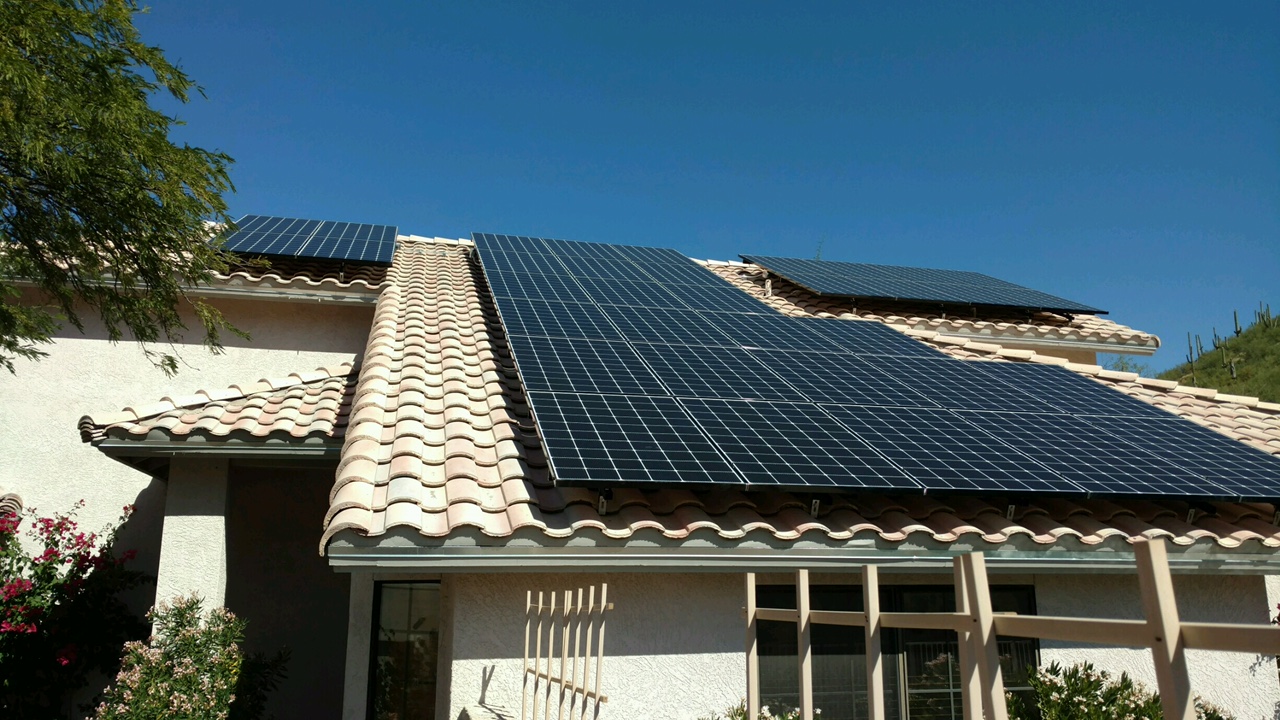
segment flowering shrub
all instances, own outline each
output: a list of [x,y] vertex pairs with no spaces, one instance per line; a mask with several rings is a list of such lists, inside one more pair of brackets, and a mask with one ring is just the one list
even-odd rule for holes
[[161,604],[148,615],[155,625],[155,634],[145,642],[127,642],[121,668],[94,716],[95,720],[152,720],[159,718],[178,720],[227,720],[241,671],[242,655],[239,647],[245,623],[222,607],[203,613],[199,597],[176,599],[172,605]]
[[[126,507],[118,522],[96,533],[81,531],[74,514],[84,506],[81,501],[68,513],[40,518],[32,508],[19,515],[0,515],[0,717],[15,719],[65,717],[65,698],[84,685],[88,672],[113,672],[118,663],[121,642],[145,634],[145,626],[119,599],[120,592],[141,582],[143,575],[125,568],[124,563],[133,557],[131,551],[114,558],[113,552],[118,529],[133,509]],[[25,525],[27,543],[22,543],[22,530]]]
[[[1008,695],[1010,717],[1016,720],[1110,720],[1162,720],[1163,713],[1158,694],[1152,693],[1124,674],[1114,680],[1107,672],[1096,670],[1089,662],[1065,668],[1054,662],[1046,668],[1035,669],[1027,676],[1039,713],[1025,705],[1021,698]],[[1197,698],[1194,702],[1199,720],[1232,720],[1222,710]]]
[[[799,710],[780,700],[767,700],[762,702],[762,706],[757,720],[798,720],[801,716]],[[723,715],[715,713],[708,717],[698,720],[747,720],[746,700],[741,700],[738,704],[725,710]],[[814,708],[814,717],[821,717],[821,710]]]

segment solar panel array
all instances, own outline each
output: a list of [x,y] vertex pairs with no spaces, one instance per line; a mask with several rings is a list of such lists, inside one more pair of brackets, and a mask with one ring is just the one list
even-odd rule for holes
[[1065,313],[1106,314],[1103,310],[994,278],[983,274],[972,272],[753,255],[742,255],[744,259],[817,294],[856,298],[920,301],[953,304],[993,306]]
[[602,486],[611,484],[774,487],[809,490],[885,490],[922,492],[1053,493],[1080,495],[1178,495],[1190,497],[1268,499],[1280,498],[1280,460],[1062,368],[1032,364],[959,361],[877,322],[784,317],[673,250],[475,233],[474,240],[558,483]]
[[238,230],[225,238],[224,248],[239,254],[330,259],[373,264],[390,264],[394,253],[397,230],[394,226],[300,219],[255,215],[246,215],[237,222]]

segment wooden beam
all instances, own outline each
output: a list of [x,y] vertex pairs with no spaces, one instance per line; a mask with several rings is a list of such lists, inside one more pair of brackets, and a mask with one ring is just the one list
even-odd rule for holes
[[757,641],[757,633],[758,611],[756,607],[756,573],[745,573],[745,579],[747,630],[746,628],[747,717],[753,719],[758,718],[760,710],[759,675],[759,665]]
[[1150,634],[1150,640],[1158,685],[1165,720],[1195,720],[1196,716],[1185,656],[1185,648],[1163,539],[1135,542],[1135,551],[1143,603]]
[[863,578],[863,624],[865,628],[865,651],[868,697],[868,720],[885,720],[885,705],[884,698],[880,611],[878,577],[878,569],[873,565],[864,565],[862,574]]
[[886,612],[880,614],[881,622],[884,627],[911,629],[925,629],[958,631],[967,628],[972,622],[970,617],[953,613],[922,613]]
[[1008,720],[1005,694],[984,558],[980,551],[963,556],[971,622],[970,637],[975,652],[981,685],[985,718],[989,720]]
[[799,612],[796,610],[769,608],[756,608],[755,613],[758,620],[776,621],[785,622],[799,622]]
[[865,612],[843,611],[826,611],[810,610],[810,623],[817,625],[828,625],[852,627],[865,627],[867,623]]
[[[962,697],[963,720],[982,720],[982,693],[970,629],[971,622],[964,627],[957,630],[958,640],[958,659]],[[964,567],[960,557],[956,557],[953,562],[954,589],[957,614],[968,616],[970,612],[967,594],[967,585]]]
[[1254,653],[1270,655],[1280,655],[1280,627],[1271,626],[1209,623],[1189,623],[1184,622],[1181,627],[1184,646],[1187,648]]
[[995,615],[994,620],[996,632],[1001,635],[1043,639],[1095,643],[1117,646],[1148,647],[1150,638],[1149,627],[1145,621],[1078,618],[1041,616]]
[[799,699],[800,720],[813,720],[813,687],[810,607],[808,569],[801,569],[796,571],[796,587],[798,618],[797,628],[798,644],[798,667],[800,676]]

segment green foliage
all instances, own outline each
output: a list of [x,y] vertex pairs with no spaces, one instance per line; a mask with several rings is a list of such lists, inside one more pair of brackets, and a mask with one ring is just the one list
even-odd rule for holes
[[[145,343],[179,340],[186,327],[179,311],[185,304],[198,320],[210,350],[220,350],[220,330],[234,331],[215,308],[185,292],[225,268],[228,255],[209,241],[206,221],[229,222],[222,194],[233,188],[226,170],[233,161],[227,155],[169,141],[169,130],[181,122],[149,106],[153,96],[163,92],[184,103],[197,87],[156,48],[143,43],[132,21],[139,8],[135,0],[0,0],[0,364],[13,372],[15,358],[36,359],[47,354],[40,348],[64,321],[83,331],[85,307],[99,316],[112,342],[132,335],[152,361],[170,373],[177,370],[177,358],[150,349]],[[43,306],[20,300],[19,278],[41,289]]]
[[[146,626],[118,599],[121,591],[139,584],[144,576],[125,567],[129,552],[116,559],[113,554],[118,524],[93,534],[80,530],[74,517],[79,504],[69,513],[41,518],[30,508],[20,516],[0,516],[0,717],[15,719],[63,717],[64,699],[85,686],[88,673],[113,673],[119,663],[119,649],[124,640],[145,635]],[[25,524],[28,528],[26,544],[19,533]],[[131,508],[126,507],[120,521],[126,520]]]
[[1135,373],[1141,376],[1149,377],[1151,373],[1151,369],[1149,365],[1144,363],[1140,363],[1128,356],[1124,355],[1114,355],[1100,363],[1104,368],[1120,372],[1130,372]]
[[121,669],[95,712],[94,720],[153,720],[158,717],[179,720],[225,720],[229,715],[243,660],[240,648],[245,623],[223,608],[203,613],[199,597],[176,599],[172,605],[161,604],[149,616],[155,624],[155,634],[145,643],[137,641],[127,643]]
[[[766,700],[762,702],[762,707],[757,720],[799,720],[800,712],[798,708],[794,708],[783,702]],[[713,713],[709,716],[698,719],[700,720],[747,720],[746,700],[745,699],[720,713]],[[821,717],[821,709],[814,709],[815,717]]]
[[[1046,668],[1033,669],[1027,676],[1036,707],[1028,707],[1023,698],[1008,694],[1008,713],[1013,720],[1164,720],[1159,695],[1150,692],[1123,673],[1118,679],[1088,663],[1065,668],[1054,662]],[[1198,720],[1234,720],[1222,710],[1197,698],[1195,703]]]
[[1268,306],[1262,305],[1254,314],[1253,323],[1232,335],[1217,338],[1212,346],[1203,348],[1204,352],[1190,351],[1190,362],[1186,362],[1159,374],[1158,378],[1201,387],[1214,388],[1226,393],[1257,397],[1265,401],[1280,402],[1280,319],[1273,315]]

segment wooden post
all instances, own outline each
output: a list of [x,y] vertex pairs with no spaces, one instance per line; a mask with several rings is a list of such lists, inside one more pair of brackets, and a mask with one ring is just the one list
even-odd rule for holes
[[980,551],[963,556],[972,628],[971,632],[981,684],[984,710],[987,720],[1008,720],[1006,703],[996,635],[994,625],[984,558]]
[[808,575],[807,568],[796,571],[796,586],[798,617],[797,627],[798,641],[799,697],[800,720],[813,720],[813,695],[811,629]]
[[[527,720],[527,712],[529,688],[529,678],[528,669],[531,622],[531,618],[530,614],[532,607],[532,591],[527,591],[526,608],[525,640],[524,645],[524,658],[522,666],[523,681],[522,682],[522,697],[521,716],[522,720]],[[533,681],[536,681],[536,673]]]
[[1185,658],[1185,646],[1163,539],[1136,542],[1135,548],[1140,586],[1146,619],[1151,635],[1151,645],[1161,702],[1166,720],[1195,720],[1196,716]]
[[570,591],[565,591],[564,598],[564,605],[562,611],[561,624],[562,648],[559,671],[560,683],[560,692],[557,716],[557,720],[563,720],[566,690],[568,686],[568,674],[567,674],[570,616],[572,596]]
[[758,718],[760,709],[758,651],[757,646],[756,589],[756,578],[755,573],[745,573],[746,607],[746,675],[747,685],[746,695],[747,719],[752,720]]
[[592,646],[594,624],[592,617],[595,605],[595,587],[593,584],[588,591],[588,602],[586,619],[587,627],[585,646],[585,653],[583,657],[582,708],[580,717],[586,719],[588,700],[586,692],[589,686],[590,670],[590,660],[589,656]]
[[865,618],[865,652],[868,695],[868,719],[873,720],[885,720],[880,613],[878,579],[878,568],[874,565],[864,565],[862,574]]
[[605,612],[609,607],[607,600],[607,583],[601,583],[601,592],[600,625],[598,635],[598,647],[596,659],[596,669],[594,683],[594,690],[595,694],[594,703],[595,707],[599,707],[601,695],[601,682],[604,651],[604,643],[606,624]]
[[[958,632],[958,658],[962,695],[963,720],[983,720],[982,690],[978,675],[973,643],[973,634],[966,629]],[[954,576],[956,613],[971,614],[967,596],[968,584],[963,562],[959,556],[954,561]]]

